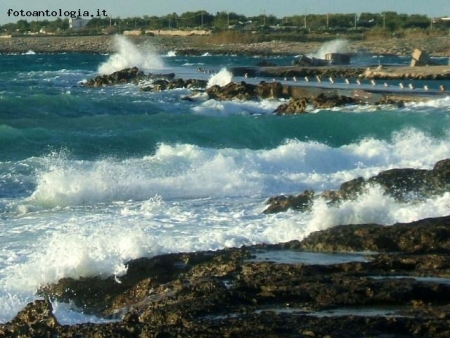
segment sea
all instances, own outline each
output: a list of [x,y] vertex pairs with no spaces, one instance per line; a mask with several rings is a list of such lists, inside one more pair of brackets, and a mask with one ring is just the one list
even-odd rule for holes
[[[254,66],[263,60],[279,65],[291,65],[293,57],[281,56],[263,57],[206,53],[199,56],[178,56],[175,50],[161,55],[151,44],[136,46],[124,38],[116,38],[116,52],[107,54],[65,53],[54,54],[28,53],[0,54],[0,324],[9,321],[28,303],[40,298],[36,293],[40,286],[56,282],[63,277],[114,276],[119,280],[125,273],[128,260],[168,253],[211,250],[263,243],[276,243],[303,239],[310,233],[342,224],[377,223],[390,226],[396,223],[447,215],[450,208],[450,193],[411,203],[399,203],[376,188],[369,189],[357,199],[334,207],[319,199],[310,212],[291,211],[269,215],[263,214],[268,197],[283,194],[298,194],[309,188],[319,192],[329,189],[338,189],[342,183],[360,176],[366,178],[391,168],[412,168],[431,169],[437,161],[450,157],[450,97],[443,92],[425,103],[406,103],[405,107],[365,105],[319,110],[310,109],[308,114],[292,116],[274,116],[273,111],[287,100],[219,101],[209,99],[201,89],[177,89],[158,92],[141,91],[136,83],[97,88],[85,88],[82,83],[95,76],[134,66],[153,74],[175,73],[178,77],[207,79],[210,85],[246,80],[233,75],[232,68],[242,66]],[[85,313],[72,305],[54,302],[54,313],[62,325],[106,320]],[[351,58],[354,65],[407,65],[409,57],[362,53]],[[430,81],[413,84],[418,88],[427,85],[430,89],[449,84]],[[334,50],[342,44],[332,43],[323,47]],[[438,63],[448,64],[448,58],[437,58]],[[390,82],[391,87],[398,87],[399,83]]]

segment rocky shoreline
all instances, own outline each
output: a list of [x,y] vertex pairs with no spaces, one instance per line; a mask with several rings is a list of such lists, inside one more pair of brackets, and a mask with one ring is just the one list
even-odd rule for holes
[[[64,278],[54,284],[44,285],[37,292],[41,299],[30,303],[10,321],[0,325],[0,337],[272,337],[380,337],[450,337],[450,215],[389,226],[377,224],[342,225],[313,233],[301,241],[201,252],[168,254],[149,258],[139,258],[126,263],[128,273],[119,277],[91,276],[77,279]],[[135,67],[86,81],[85,87],[100,87],[124,83],[136,83],[142,91],[157,91],[183,87],[204,90],[209,96],[218,100],[273,98],[289,98],[287,106],[280,106],[273,114],[305,113],[309,104],[317,109],[349,104],[367,104],[353,96],[338,95],[322,88],[303,88],[274,81],[255,84],[242,82],[205,89],[206,81],[177,79],[175,74],[145,74]],[[309,190],[295,196],[275,196],[269,199],[265,213],[281,212],[291,209],[298,212],[308,211],[319,197],[332,205],[356,198],[367,189],[376,186],[398,203],[415,203],[434,196],[450,193],[450,159],[438,161],[432,170],[394,169],[367,179],[359,178],[342,184],[339,190],[319,194]],[[37,52],[111,52],[110,37],[93,37],[87,40],[76,38],[55,44],[45,38],[36,38],[34,46],[29,40],[11,39],[9,45],[0,40],[0,52],[25,52],[31,49]],[[79,311],[112,320],[103,324],[62,325],[53,314],[54,301],[70,303]],[[361,73],[375,70],[358,70],[357,75],[349,74],[355,69],[332,68],[307,70],[311,72],[348,72],[343,77],[381,78],[379,73]],[[374,101],[381,98],[380,102],[399,105],[405,100],[423,99],[415,94],[396,100],[386,93],[378,95],[359,89],[358,94],[372,95]],[[429,72],[445,72],[446,68],[427,67]],[[258,71],[282,71],[287,69],[263,67]],[[162,42],[157,48],[172,50]],[[222,51],[233,52],[228,45]],[[279,73],[280,77],[293,74]],[[185,100],[196,99],[188,95]],[[271,45],[270,52],[277,50]]]
[[[248,55],[294,55],[317,52],[324,42],[285,42],[276,40],[258,43],[211,43],[207,37],[171,37],[149,36],[127,36],[134,44],[150,46],[156,51],[164,54],[172,50],[180,55],[200,55],[204,53]],[[84,53],[110,53],[114,51],[114,36],[107,35],[99,36],[40,36],[0,38],[0,53],[24,53],[30,50],[41,53],[77,52]],[[386,39],[348,41],[348,52],[353,53],[365,52],[377,55],[400,55],[409,56],[417,48],[425,50],[432,56],[450,56],[450,37],[445,36],[437,37],[401,38],[394,37]],[[330,41],[336,39],[345,39],[345,36],[330,36]]]
[[[375,224],[343,225],[312,233],[303,240],[271,245],[263,244],[246,247],[202,252],[167,254],[149,258],[138,258],[127,263],[127,273],[120,277],[91,276],[77,279],[64,278],[54,284],[43,285],[37,293],[44,299],[31,302],[10,322],[0,325],[0,337],[306,337],[448,337],[450,333],[450,215],[389,226]],[[450,158],[437,162],[433,170],[393,169],[366,180],[358,179],[344,183],[339,191],[324,195],[342,198],[355,198],[369,184],[377,184],[401,202],[414,203],[410,196],[425,198],[438,194],[448,193],[450,184]],[[52,313],[53,301],[72,303],[79,311],[112,320],[104,324],[61,325]]]

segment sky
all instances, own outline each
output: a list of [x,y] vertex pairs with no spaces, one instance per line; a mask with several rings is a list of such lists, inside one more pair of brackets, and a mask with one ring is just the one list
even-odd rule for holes
[[[21,19],[25,19],[29,21],[40,20],[35,17],[14,16],[21,10],[26,11],[46,10],[53,11],[87,11],[91,14],[97,14],[97,10],[104,11],[110,16],[114,18],[118,17],[122,18],[149,15],[161,16],[173,13],[181,14],[188,11],[195,11],[204,10],[212,14],[223,11],[252,16],[257,16],[262,14],[273,15],[279,18],[286,16],[310,14],[357,13],[365,12],[374,13],[380,13],[384,11],[392,11],[405,14],[420,14],[435,17],[450,16],[450,0],[445,0],[0,0],[0,24],[15,22]],[[53,20],[57,17],[50,17],[45,19]],[[13,10],[8,17],[8,10]]]

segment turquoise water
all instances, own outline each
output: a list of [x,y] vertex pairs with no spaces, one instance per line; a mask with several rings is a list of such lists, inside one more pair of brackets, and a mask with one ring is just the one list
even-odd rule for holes
[[[313,231],[348,223],[371,223],[391,224],[447,214],[450,203],[449,194],[412,205],[397,203],[375,188],[338,208],[319,203],[308,213],[289,212],[277,215],[262,215],[267,197],[284,193],[297,193],[307,189],[321,190],[337,188],[342,182],[359,176],[368,177],[386,169],[404,167],[431,168],[437,160],[450,157],[450,98],[444,95],[424,104],[407,104],[405,108],[364,106],[317,111],[297,116],[273,116],[273,112],[282,100],[216,102],[198,94],[193,102],[181,99],[192,92],[184,89],[153,93],[140,91],[137,85],[123,85],[105,88],[83,88],[82,82],[99,74],[99,70],[119,66],[147,66],[149,72],[181,74],[185,77],[220,78],[222,69],[258,63],[261,59],[229,55],[219,56],[183,57],[160,55],[130,45],[113,55],[57,54],[0,55],[0,225],[0,323],[9,320],[28,302],[36,298],[35,291],[42,283],[54,282],[63,277],[75,277],[99,274],[121,276],[125,271],[124,263],[130,259],[170,252],[207,250],[261,243],[273,243],[303,238]],[[65,322],[96,321],[62,305],[58,307]],[[282,65],[291,63],[291,58],[275,57],[269,61]],[[212,69],[212,74],[198,74],[197,67]],[[406,60],[391,58],[389,63],[404,64]]]

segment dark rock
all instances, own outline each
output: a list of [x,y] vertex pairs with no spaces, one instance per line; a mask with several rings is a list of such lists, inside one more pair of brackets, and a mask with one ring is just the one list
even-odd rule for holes
[[264,212],[269,213],[277,212],[292,209],[303,211],[307,211],[312,205],[315,198],[319,197],[323,198],[332,204],[338,203],[344,200],[352,200],[356,199],[368,189],[373,186],[378,186],[383,190],[385,194],[391,196],[400,202],[405,202],[425,199],[436,195],[440,195],[450,190],[450,158],[437,162],[432,170],[416,169],[407,168],[386,170],[366,180],[361,177],[343,183],[337,191],[324,191],[319,196],[311,192],[308,195],[308,208],[299,208],[296,204],[296,198],[293,196],[278,196],[269,198],[268,202],[269,206]]
[[[3,330],[4,334],[3,337],[44,337],[51,336],[48,334],[56,333],[58,328],[60,325],[56,319],[52,312],[53,310],[51,303],[46,300],[37,300],[32,303],[29,303],[23,310],[19,312],[13,320],[5,326]],[[2,330],[0,325],[0,336],[2,336]]]
[[267,214],[281,212],[290,209],[302,211],[309,211],[313,203],[314,191],[308,190],[296,196],[290,195],[284,196],[277,196],[269,199],[266,203],[270,206],[263,211]]
[[211,99],[222,100],[231,100],[235,99],[242,100],[252,100],[257,98],[256,90],[256,85],[248,84],[243,81],[240,83],[231,82],[224,86],[215,85],[207,88],[206,92]]
[[[98,76],[94,78],[89,80],[83,84],[86,87],[99,87],[112,86],[114,85],[132,83],[137,84],[141,81],[147,80],[164,81],[170,81],[174,79],[175,75],[174,73],[162,74],[146,74],[142,71],[141,71],[136,67],[131,67],[133,68],[128,68],[109,74]],[[147,86],[140,89],[146,92],[154,87],[153,86]]]
[[256,65],[256,66],[261,67],[274,67],[277,65],[272,62],[265,60],[263,60],[259,62]]
[[255,91],[257,96],[261,99],[278,99],[284,97],[283,91],[283,87],[280,82],[266,82],[262,81],[256,88]]
[[283,86],[278,82],[264,82],[264,81],[257,85],[249,84],[243,81],[239,83],[231,82],[224,86],[215,85],[206,89],[206,92],[211,99],[221,100],[221,101],[237,99],[238,100],[274,99],[277,99],[287,97],[283,92]]
[[277,115],[290,115],[306,113],[307,101],[306,99],[292,99],[287,103],[283,104],[277,107],[277,109],[273,112]]
[[[76,290],[91,289],[93,298],[103,293],[102,300],[110,305],[107,314],[116,316],[117,321],[105,324],[84,324],[60,326],[51,312],[51,304],[47,301],[40,301],[30,304],[11,321],[0,326],[0,336],[9,337],[260,337],[307,337],[312,336],[363,337],[447,337],[450,333],[450,284],[416,279],[412,276],[448,276],[450,272],[450,216],[387,226],[373,224],[340,226],[314,233],[301,242],[214,251],[165,255],[152,258],[142,258],[129,262],[127,274],[121,278],[122,292],[106,283],[101,292],[93,287],[92,279],[80,279]],[[292,249],[315,251],[364,251],[375,250],[384,254],[371,254],[367,260],[327,265],[249,260],[249,253],[265,250],[284,250],[288,247]],[[85,304],[83,311],[94,312],[89,302],[76,300],[83,295],[72,292],[67,300]],[[389,309],[389,315],[366,316],[364,310]],[[350,312],[335,316],[331,314],[334,309]],[[437,165],[443,176],[446,171],[444,162]]]
[[100,87],[104,86],[121,84],[128,83],[141,79],[145,77],[144,73],[136,67],[131,68],[127,68],[113,73],[108,75],[104,75],[98,76],[88,81],[83,85],[86,87]]
[[346,96],[342,96],[336,95],[326,96],[325,93],[321,93],[314,99],[312,103],[314,108],[317,109],[327,109],[348,105],[353,105],[359,103],[355,98]]
[[387,252],[450,252],[450,216],[438,218],[426,219],[405,224],[397,224],[390,226],[384,226],[375,224],[357,225],[344,225],[331,228],[324,232],[314,232],[298,245],[302,250],[315,251],[364,251]]

